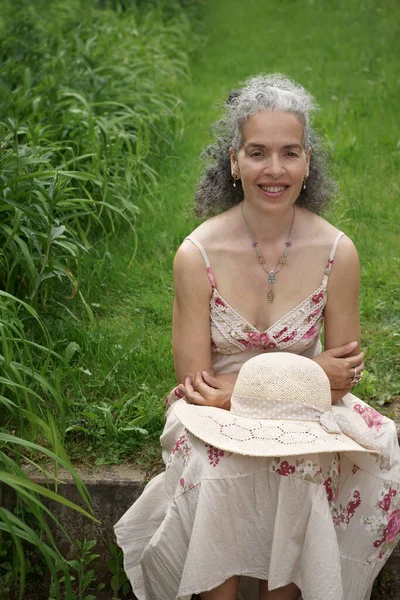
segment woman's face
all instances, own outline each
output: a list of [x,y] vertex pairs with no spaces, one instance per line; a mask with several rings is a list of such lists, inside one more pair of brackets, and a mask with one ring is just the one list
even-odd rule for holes
[[300,193],[305,175],[308,176],[311,148],[307,153],[302,145],[303,127],[301,122],[295,114],[289,112],[260,110],[246,121],[242,127],[242,144],[237,156],[230,150],[232,175],[240,177],[246,201],[263,208],[268,206],[285,208],[294,204]]

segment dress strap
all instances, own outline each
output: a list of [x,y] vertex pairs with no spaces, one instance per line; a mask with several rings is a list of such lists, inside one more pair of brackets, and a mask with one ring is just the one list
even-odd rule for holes
[[186,239],[193,243],[198,249],[201,253],[205,263],[207,272],[207,275],[212,288],[216,287],[214,276],[212,272],[209,260],[206,252],[204,248],[201,244],[200,242],[189,236],[184,239]]
[[323,282],[324,288],[327,284],[328,280],[334,260],[338,244],[339,244],[340,240],[344,234],[344,232],[340,231],[336,237],[332,246],[331,250],[325,269],[324,273]]

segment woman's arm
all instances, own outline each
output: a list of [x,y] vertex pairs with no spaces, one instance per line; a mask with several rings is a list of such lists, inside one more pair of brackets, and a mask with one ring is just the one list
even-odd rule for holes
[[203,259],[198,249],[189,241],[185,241],[177,252],[174,263],[174,276],[175,296],[173,314],[173,332],[172,339],[176,376],[186,400],[191,403],[216,406],[226,409],[230,409],[230,398],[237,375],[226,375],[214,376],[211,354],[211,343],[209,305],[211,294],[211,289]]
[[194,377],[195,373],[204,369],[213,374],[211,355],[209,304],[211,295],[211,289],[203,259],[198,249],[189,241],[184,241],[178,250],[174,262],[174,282],[175,294],[173,312],[172,335],[172,345],[177,382],[183,384],[186,376]]
[[341,240],[337,249],[334,262],[328,283],[327,292],[327,302],[324,313],[324,334],[325,350],[329,352],[353,340],[357,342],[347,355],[341,359],[343,372],[348,374],[348,386],[338,390],[333,389],[331,394],[334,402],[351,390],[351,379],[354,374],[354,366],[360,371],[363,367],[363,360],[359,364],[360,346],[360,329],[358,299],[360,284],[360,271],[358,255],[353,242],[345,236]]

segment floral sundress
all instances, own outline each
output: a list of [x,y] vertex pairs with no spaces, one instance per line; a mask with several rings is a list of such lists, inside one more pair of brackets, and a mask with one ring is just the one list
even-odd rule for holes
[[[347,394],[340,403],[364,418],[372,434],[388,451],[390,459],[386,464],[375,455],[354,453],[314,454],[281,458],[248,457],[222,451],[203,442],[185,430],[174,413],[174,402],[182,396],[178,387],[168,393],[165,429],[161,437],[165,471],[151,480],[140,497],[115,526],[118,543],[124,551],[124,566],[138,600],[189,600],[193,594],[213,589],[232,575],[241,575],[240,596],[241,600],[258,600],[258,579],[268,580],[270,590],[294,581],[300,589],[304,600],[369,600],[374,580],[400,539],[400,452],[395,424],[352,394]],[[327,296],[327,285],[337,246],[343,233],[339,233],[332,247],[319,288],[266,331],[260,332],[239,315],[219,294],[206,252],[196,240],[188,238],[202,252],[212,290],[210,305],[210,323],[215,373],[237,372],[246,360],[263,352],[288,351],[311,357],[322,351],[319,339]]]

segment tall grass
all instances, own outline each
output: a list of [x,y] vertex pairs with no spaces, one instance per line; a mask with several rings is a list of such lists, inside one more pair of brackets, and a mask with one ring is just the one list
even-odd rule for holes
[[[134,419],[128,414],[134,399],[139,407],[140,394],[111,408],[102,401],[88,407],[76,379],[75,364],[81,348],[71,334],[75,323],[78,330],[90,331],[96,320],[96,303],[90,301],[92,272],[97,277],[111,256],[113,241],[125,231],[130,233],[129,264],[133,263],[137,250],[137,223],[144,214],[154,214],[154,196],[158,180],[157,167],[181,129],[182,104],[177,93],[183,81],[188,79],[187,50],[190,26],[178,3],[171,1],[146,3],[44,0],[17,0],[13,2],[2,0],[0,8],[0,294],[0,480],[3,492],[13,492],[16,504],[13,512],[3,506],[0,510],[0,557],[11,548],[13,560],[0,563],[0,596],[10,585],[22,599],[27,568],[26,547],[35,544],[46,561],[57,597],[60,597],[58,569],[64,570],[65,598],[73,598],[68,566],[58,552],[47,520],[54,519],[43,500],[56,500],[93,518],[87,492],[76,474],[64,446],[65,434],[78,434],[94,428],[96,413],[103,421],[99,432],[129,450],[133,440],[147,435],[142,425],[148,421],[149,408],[143,404]],[[70,503],[58,493],[58,467],[68,468],[86,505],[86,511]],[[24,465],[43,471],[56,491],[29,481]],[[105,389],[125,357],[120,357],[102,378]],[[80,423],[66,423],[65,410],[73,414],[77,405],[81,413]],[[130,341],[124,350],[127,357],[137,342]],[[88,370],[79,365],[76,370],[86,376]]]
[[[135,219],[145,205],[151,209],[153,191],[157,180],[154,160],[168,144],[169,136],[179,127],[180,101],[174,93],[178,80],[188,77],[184,45],[189,27],[183,14],[178,13],[167,23],[161,10],[142,11],[132,6],[129,11],[97,10],[95,2],[55,2],[19,0],[5,10],[0,53],[0,79],[2,86],[0,105],[0,136],[3,141],[0,156],[0,196],[2,260],[0,264],[0,278],[6,290],[26,299],[36,307],[45,304],[61,291],[69,300],[80,295],[79,264],[91,253],[96,254],[99,239],[106,239],[125,224],[130,226],[135,240]],[[131,259],[135,254],[135,241],[131,250]]]
[[[43,556],[57,588],[57,569],[65,570],[65,565],[59,553],[46,517],[54,521],[62,531],[61,526],[43,502],[45,498],[54,500],[93,519],[88,492],[76,473],[63,446],[63,431],[57,426],[49,407],[51,402],[62,419],[64,409],[63,399],[59,390],[57,369],[68,367],[67,360],[53,352],[49,335],[34,309],[24,302],[0,290],[0,476],[1,494],[9,501],[1,502],[0,515],[0,549],[6,548],[13,557],[6,572],[0,572],[0,592],[5,594],[8,588],[13,589],[19,586],[19,598],[23,598],[26,569],[25,548],[29,545],[35,547]],[[69,470],[89,513],[61,496],[57,491],[59,466]],[[31,481],[23,464],[41,470],[55,486],[55,491]],[[33,322],[40,328],[48,342],[47,347],[34,342],[27,337],[26,330],[32,328]],[[42,457],[47,459],[45,469],[37,463]],[[40,368],[34,364],[41,354]],[[35,354],[36,360],[32,362],[32,350]],[[25,520],[24,515],[29,515],[29,524]],[[68,571],[64,574],[68,583]],[[8,507],[13,504],[13,511]]]

